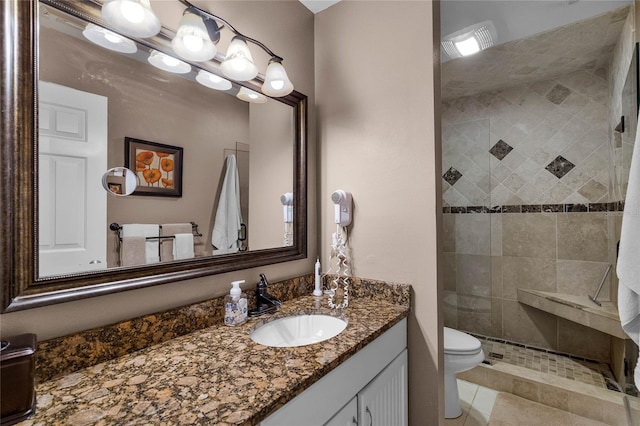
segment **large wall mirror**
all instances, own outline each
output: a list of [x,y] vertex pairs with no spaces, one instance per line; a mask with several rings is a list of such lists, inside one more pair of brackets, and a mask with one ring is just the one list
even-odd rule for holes
[[[296,91],[282,98],[264,98],[265,103],[248,103],[237,93],[248,88],[259,91],[256,81],[215,90],[198,82],[198,75],[215,64],[190,63],[190,70],[177,75],[150,65],[147,59],[152,50],[168,52],[173,30],[163,28],[160,34],[117,53],[90,42],[85,31],[92,24],[102,25],[99,1],[76,2],[57,0],[28,1],[10,0],[2,3],[2,70],[2,248],[2,312],[7,312],[306,257],[306,96]],[[233,197],[239,197],[242,227],[237,248],[219,247],[224,239],[219,235],[232,216],[220,216]],[[120,171],[125,165],[135,174],[140,186],[130,196],[119,196],[129,182]]]

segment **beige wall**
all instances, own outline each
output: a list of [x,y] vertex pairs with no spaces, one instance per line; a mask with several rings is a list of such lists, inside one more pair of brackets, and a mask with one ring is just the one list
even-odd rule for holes
[[354,199],[353,222],[349,230],[350,253],[354,276],[410,283],[414,290],[414,305],[409,324],[409,353],[410,423],[417,425],[436,425],[442,416],[442,394],[441,321],[439,306],[440,295],[438,281],[438,232],[441,204],[439,134],[439,120],[433,104],[439,105],[438,74],[433,71],[434,36],[439,30],[432,22],[433,16],[439,16],[438,5],[430,2],[362,1],[344,1],[316,15],[316,81],[320,166],[319,203],[321,208],[320,245],[323,265],[327,265],[334,223],[330,193],[337,189],[351,191]]
[[[307,259],[174,283],[24,311],[1,315],[0,320],[0,335],[7,336],[28,332],[34,332],[42,340],[154,312],[203,300],[227,293],[232,280],[243,279],[247,281],[245,288],[254,288],[260,272],[264,272],[273,281],[312,272],[316,254],[316,220],[315,185],[316,179],[314,87],[313,14],[297,2],[282,1],[234,2],[195,2],[226,19],[243,32],[262,41],[278,54],[285,58],[285,66],[297,90],[309,96],[309,209],[308,224],[309,230]],[[174,20],[168,24],[175,28],[183,7],[177,2],[157,2],[161,9],[177,10]]]

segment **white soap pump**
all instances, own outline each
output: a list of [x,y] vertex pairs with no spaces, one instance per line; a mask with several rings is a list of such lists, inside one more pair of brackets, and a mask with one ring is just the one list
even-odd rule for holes
[[248,305],[247,300],[247,295],[241,291],[240,284],[245,282],[244,280],[232,281],[232,288],[229,295],[225,296],[225,316],[224,323],[227,325],[234,326],[242,324],[247,320]]

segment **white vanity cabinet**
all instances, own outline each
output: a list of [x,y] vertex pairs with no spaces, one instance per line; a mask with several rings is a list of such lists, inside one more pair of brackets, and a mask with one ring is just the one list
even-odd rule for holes
[[402,426],[408,423],[406,324],[406,318],[401,321],[321,379],[305,391],[290,401],[263,421],[262,426],[310,426],[314,425],[351,426],[359,425],[368,426]]

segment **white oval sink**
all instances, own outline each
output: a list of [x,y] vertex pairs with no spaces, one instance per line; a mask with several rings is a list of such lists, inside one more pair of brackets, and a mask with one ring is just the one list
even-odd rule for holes
[[281,318],[267,323],[257,327],[250,334],[251,339],[255,342],[266,346],[277,347],[294,347],[312,344],[324,341],[339,334],[346,328],[347,324],[345,320],[335,317],[327,315],[313,314],[315,315],[298,315]]

